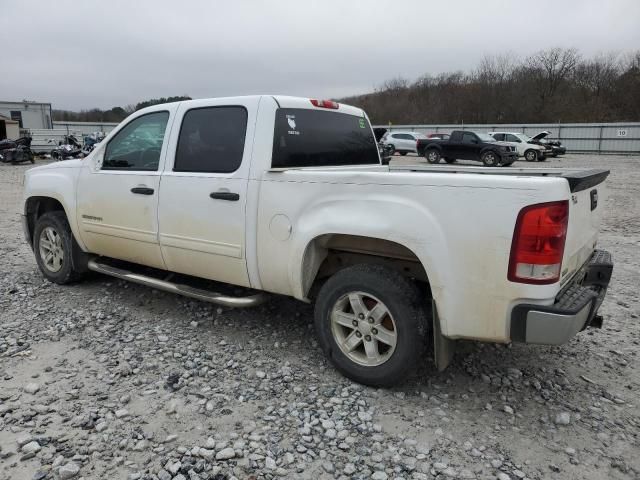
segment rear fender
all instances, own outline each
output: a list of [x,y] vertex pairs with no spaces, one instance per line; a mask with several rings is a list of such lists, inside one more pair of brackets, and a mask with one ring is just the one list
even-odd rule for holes
[[[446,264],[450,254],[441,227],[435,217],[422,205],[409,199],[372,194],[365,200],[337,198],[321,200],[309,207],[292,228],[295,233],[288,268],[289,280],[294,297],[305,300],[318,270],[326,256],[326,248],[317,240],[331,234],[351,235],[388,240],[403,246],[412,252],[419,260],[427,274],[434,301],[439,305],[445,302],[445,293],[442,287],[447,282],[450,270]],[[442,329],[446,335],[446,323],[443,322]]]

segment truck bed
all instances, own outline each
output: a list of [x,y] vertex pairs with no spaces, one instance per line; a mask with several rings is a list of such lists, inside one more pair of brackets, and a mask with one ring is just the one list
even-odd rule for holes
[[593,169],[587,170],[578,168],[574,169],[558,168],[516,168],[464,166],[460,167],[452,166],[408,165],[389,165],[389,171],[409,171],[435,173],[458,173],[467,174],[471,173],[489,175],[528,176],[545,177],[549,176],[566,178],[569,184],[571,192],[581,191],[603,182],[611,171],[604,169]]

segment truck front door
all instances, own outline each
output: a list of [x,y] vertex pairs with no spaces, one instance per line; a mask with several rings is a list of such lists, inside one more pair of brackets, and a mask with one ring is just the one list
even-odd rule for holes
[[179,107],[169,145],[167,163],[162,177],[158,213],[161,251],[168,270],[237,285],[249,286],[245,247],[245,220],[249,166],[252,152],[252,142],[245,140],[253,138],[258,99],[244,99],[238,102],[204,100],[199,103],[190,102]]
[[474,133],[470,132],[464,132],[462,135],[462,141],[459,146],[459,158],[469,160],[475,160],[479,159],[479,150],[480,150],[478,137]]
[[158,268],[164,268],[158,240],[157,208],[161,169],[167,145],[165,138],[168,122],[176,106],[168,105],[166,109],[137,116],[130,121],[83,163],[77,188],[77,219],[81,236],[89,252]]

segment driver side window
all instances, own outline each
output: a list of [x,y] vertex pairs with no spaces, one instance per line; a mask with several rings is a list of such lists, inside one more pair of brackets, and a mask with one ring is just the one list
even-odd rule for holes
[[167,111],[149,113],[137,118],[130,122],[111,139],[106,148],[101,170],[157,171],[166,128],[169,116]]
[[468,144],[477,143],[475,134],[470,133],[464,133],[462,138],[462,142]]

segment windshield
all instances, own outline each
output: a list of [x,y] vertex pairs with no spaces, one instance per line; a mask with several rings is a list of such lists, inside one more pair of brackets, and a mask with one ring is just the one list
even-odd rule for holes
[[475,132],[476,134],[479,138],[481,140],[484,142],[495,142],[496,140],[488,134],[486,133],[481,133]]

